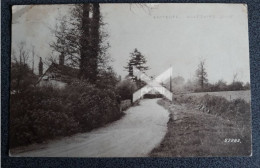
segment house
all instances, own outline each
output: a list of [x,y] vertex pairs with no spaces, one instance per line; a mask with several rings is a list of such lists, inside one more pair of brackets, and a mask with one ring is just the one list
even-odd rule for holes
[[69,83],[76,79],[79,71],[79,69],[72,68],[63,64],[65,63],[62,61],[59,62],[59,64],[53,62],[43,74],[42,71],[42,62],[40,58],[39,69],[39,79],[36,85],[39,86],[52,86],[56,88],[62,89],[63,88]]

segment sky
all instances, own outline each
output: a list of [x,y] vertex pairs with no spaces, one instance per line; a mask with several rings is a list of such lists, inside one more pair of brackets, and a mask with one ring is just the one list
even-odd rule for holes
[[[108,51],[113,61],[111,64],[116,73],[124,77],[127,73],[123,67],[126,66],[130,53],[136,48],[147,58],[147,64],[151,69],[146,73],[151,76],[156,76],[172,66],[173,70],[173,76],[182,76],[187,80],[195,77],[195,72],[201,59],[205,60],[206,68],[208,75],[209,82],[214,83],[221,79],[227,81],[228,83],[232,82],[234,74],[238,74],[237,79],[244,82],[250,82],[249,65],[249,48],[248,37],[247,6],[240,4],[147,4],[144,6],[133,4],[101,4],[101,13],[106,24],[105,28],[109,36],[108,41],[112,47]],[[38,55],[35,61],[36,66],[38,57],[46,58],[51,54],[51,50],[48,44],[55,39],[50,32],[50,28],[54,28],[56,18],[60,15],[68,15],[70,5],[42,5],[24,6],[13,6],[12,43],[14,47],[21,41],[26,41],[28,46],[33,45]]]

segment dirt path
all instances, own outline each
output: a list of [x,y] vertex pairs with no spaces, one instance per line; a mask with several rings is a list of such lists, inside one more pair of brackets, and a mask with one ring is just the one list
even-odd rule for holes
[[46,144],[36,145],[32,145],[23,149],[16,150],[12,156],[20,156],[43,157],[136,157],[147,156],[152,149],[159,145],[166,133],[167,129],[167,123],[169,119],[169,114],[167,110],[157,104],[157,99],[146,99],[141,101],[139,106],[132,107],[126,111],[126,115],[121,119],[111,124],[106,127],[94,130],[88,133],[79,134],[59,140],[52,141]]

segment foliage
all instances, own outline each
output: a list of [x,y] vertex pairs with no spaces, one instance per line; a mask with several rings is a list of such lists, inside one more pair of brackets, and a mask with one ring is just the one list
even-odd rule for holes
[[120,80],[116,73],[114,71],[111,67],[106,68],[108,69],[101,70],[100,69],[99,74],[97,78],[96,85],[99,88],[106,88],[115,89],[115,87],[118,83]]
[[[244,117],[237,117],[231,112],[227,114],[233,114],[233,116],[228,119],[224,119],[212,111],[211,115],[199,112],[198,110],[203,111],[202,105],[199,109],[197,107],[186,102],[183,102],[186,104],[180,104],[176,101],[172,102],[162,98],[158,103],[170,111],[170,118],[167,124],[168,129],[166,134],[160,145],[151,151],[150,156],[157,157],[170,157],[174,156],[178,157],[183,156],[187,157],[200,156],[237,156],[244,155],[251,156],[251,130],[249,110],[248,106],[244,104],[246,102],[234,101],[230,107],[236,107],[238,110],[234,113],[240,114],[245,113]],[[208,106],[212,105],[215,110],[218,110],[218,108],[225,100],[215,97],[205,97],[205,103],[208,103]],[[231,142],[235,139],[241,143],[232,143],[228,144],[222,142],[227,142],[227,138],[233,139]],[[182,99],[189,99],[189,97],[182,97]],[[244,123],[238,120],[243,119]],[[240,107],[246,107],[246,110]],[[205,109],[204,112],[209,111]],[[229,104],[225,104],[226,107]]]
[[213,84],[209,83],[207,83],[207,85],[203,88],[205,89],[197,88],[193,90],[196,92],[208,92],[225,91],[230,91],[245,90],[249,90],[250,88],[250,84],[248,83],[247,82],[244,86],[243,82],[239,81],[232,82],[231,84],[227,84],[225,81],[221,80],[219,80],[219,81]]
[[53,48],[53,52],[55,56],[64,57],[66,65],[76,68],[80,68],[79,75],[81,78],[86,79],[92,83],[95,83],[99,74],[99,69],[106,69],[109,61],[109,56],[106,51],[109,47],[109,43],[106,43],[106,39],[108,35],[103,28],[104,24],[101,17],[99,3],[87,3],[85,4],[81,4],[73,5],[70,12],[69,17],[62,17],[58,19],[58,23],[53,33],[56,38],[56,40],[49,45]]
[[139,51],[138,51],[135,47],[134,52],[130,53],[130,60],[128,62],[126,67],[124,67],[128,72],[128,76],[136,82],[139,82],[140,84],[140,80],[136,79],[138,78],[134,76],[133,71],[133,66],[134,66],[142,72],[145,73],[145,71],[149,69],[148,66],[145,65],[147,61],[146,60],[145,56]]
[[237,81],[233,82],[230,86],[229,84],[229,90],[243,90],[244,89],[243,82]]
[[67,108],[74,114],[75,120],[79,122],[79,125],[83,132],[84,131],[89,130],[94,128],[105,124],[116,119],[120,116],[119,106],[119,102],[117,98],[117,94],[113,90],[108,88],[100,89],[89,84],[84,82],[77,82],[79,83],[74,83],[68,86],[64,92],[64,97],[66,97],[66,101],[68,101],[69,105]]
[[41,142],[44,140],[63,135],[69,135],[75,132],[77,127],[77,124],[65,109],[61,100],[61,96],[60,91],[56,90],[52,88],[42,87],[44,88],[36,88],[27,90],[24,92],[11,95],[10,116],[10,146],[13,147],[21,145],[24,145],[35,142]]
[[118,84],[116,88],[117,92],[119,95],[121,100],[125,100],[130,99],[132,100],[132,96],[135,90],[136,92],[137,88],[137,87],[135,83],[130,79],[126,79],[124,80],[119,83]]
[[119,103],[116,92],[113,90],[108,88],[102,89],[96,87],[84,81],[79,81],[72,83],[62,90],[55,89],[51,87],[40,87],[32,88],[20,93],[11,94],[10,103],[11,101],[10,110],[10,147],[12,148],[18,146],[25,145],[37,142],[42,142],[46,140],[61,136],[67,136],[79,132],[87,131],[100,126],[117,119],[122,115],[119,110]]
[[17,50],[13,49],[12,52],[11,59],[12,57],[11,68],[11,89],[10,87],[11,93],[15,93],[22,92],[31,87],[33,87],[33,86],[37,80],[37,76],[33,73],[33,69],[30,68],[28,58],[29,60],[29,51],[30,50],[26,49],[26,43],[24,42],[20,42],[17,46]]
[[37,77],[28,66],[27,64],[20,63],[16,62],[12,62],[11,65],[11,92],[21,92],[29,88],[29,87],[33,87],[33,86],[37,80]]
[[197,80],[198,80],[198,84],[202,90],[203,90],[208,81],[207,77],[207,73],[205,67],[205,61],[201,61],[198,66],[198,68],[196,72]]
[[233,120],[237,122],[244,122],[242,121],[248,122],[248,118],[250,113],[250,104],[245,101],[246,100],[240,99],[235,99],[231,101],[219,96],[214,96],[210,95],[206,95],[201,97],[193,96],[187,96],[183,95],[178,97],[175,97],[174,100],[180,103],[187,103],[192,104],[197,106],[201,111],[216,115],[231,120]]

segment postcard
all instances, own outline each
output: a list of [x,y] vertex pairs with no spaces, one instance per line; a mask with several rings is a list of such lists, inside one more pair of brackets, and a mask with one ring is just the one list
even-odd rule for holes
[[252,156],[252,150],[250,73],[247,4],[194,3],[87,3],[81,4],[47,5],[12,5],[12,41],[10,90],[9,155],[13,157],[209,157]]

